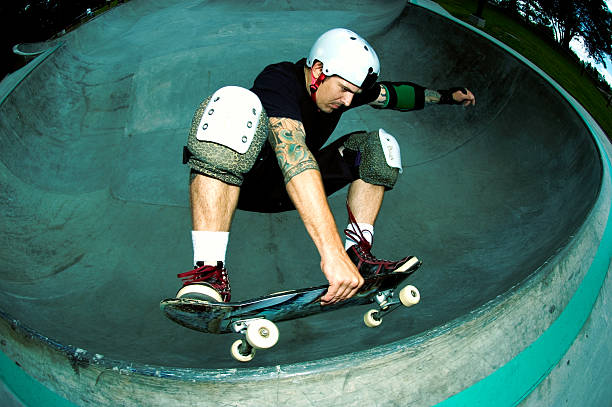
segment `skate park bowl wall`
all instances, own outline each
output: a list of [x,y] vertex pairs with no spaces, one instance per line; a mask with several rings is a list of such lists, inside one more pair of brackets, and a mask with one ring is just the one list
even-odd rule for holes
[[[98,17],[60,39],[29,64],[0,82],[0,184],[2,233],[0,288],[1,377],[7,389],[24,405],[356,405],[487,405],[493,398],[497,405],[555,405],[561,400],[576,405],[603,405],[610,397],[610,283],[610,144],[593,119],[562,89],[530,63],[491,38],[451,18],[432,2],[338,2],[301,1],[146,1],[132,0]],[[259,352],[250,364],[240,364],[229,357],[232,336],[203,334],[174,325],[159,312],[158,301],[174,295],[180,284],[175,275],[191,268],[190,214],[188,204],[188,171],[181,163],[181,153],[196,106],[219,87],[227,85],[250,87],[255,76],[269,63],[302,59],[320,33],[337,25],[350,28],[367,38],[380,56],[382,80],[409,81],[437,89],[466,85],[477,95],[476,107],[436,106],[415,112],[380,111],[365,107],[346,112],[331,139],[356,130],[383,128],[399,140],[404,170],[394,190],[387,194],[377,224],[373,252],[382,259],[416,254],[425,264],[408,282],[421,290],[421,304],[393,312],[376,330],[363,326],[359,309],[346,309],[279,324],[280,342],[272,349]],[[235,300],[323,283],[318,255],[296,212],[260,214],[237,211],[233,224],[227,260]],[[346,224],[345,190],[329,198],[340,232]]]

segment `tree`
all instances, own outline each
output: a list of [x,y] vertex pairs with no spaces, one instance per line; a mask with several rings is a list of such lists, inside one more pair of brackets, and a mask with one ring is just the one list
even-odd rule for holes
[[605,64],[605,57],[612,54],[612,14],[603,0],[524,0],[523,5],[523,11],[528,19],[535,24],[547,26],[552,29],[555,40],[560,43],[563,48],[569,50],[571,41],[575,38],[581,39],[589,56],[599,63]]
[[581,35],[583,39],[585,48],[589,54],[596,62],[601,63],[606,66],[605,60],[606,56],[612,55],[612,14],[605,4],[600,4],[598,8],[597,1],[593,1],[587,4],[594,9],[585,16],[585,24],[586,28],[582,31]]

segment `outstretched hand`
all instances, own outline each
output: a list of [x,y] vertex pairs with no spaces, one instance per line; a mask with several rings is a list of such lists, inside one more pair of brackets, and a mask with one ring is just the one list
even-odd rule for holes
[[321,299],[321,305],[327,305],[334,304],[347,299],[355,295],[364,282],[364,280],[353,263],[350,260],[347,255],[341,255],[329,262],[321,261],[321,268],[329,283],[329,287],[327,292]]
[[452,97],[456,104],[461,104],[464,106],[475,105],[476,101],[474,96],[471,91],[466,88],[462,88],[457,90],[452,93]]

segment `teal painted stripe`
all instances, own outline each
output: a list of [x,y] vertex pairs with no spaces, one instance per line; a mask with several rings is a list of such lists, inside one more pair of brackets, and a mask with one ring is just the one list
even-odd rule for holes
[[13,394],[24,406],[37,407],[41,406],[50,407],[76,407],[76,405],[63,398],[46,387],[28,375],[2,352],[0,352],[0,379]]

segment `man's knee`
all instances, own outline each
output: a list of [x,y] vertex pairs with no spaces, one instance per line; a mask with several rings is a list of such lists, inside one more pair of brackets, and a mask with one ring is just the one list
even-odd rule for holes
[[268,118],[257,96],[249,90],[234,86],[229,86],[220,89],[201,103],[195,112],[188,138],[184,162],[190,166],[193,171],[218,179],[229,184],[240,186],[243,180],[243,175],[251,169],[267,138]]
[[344,147],[354,151],[358,151],[361,157],[361,161],[359,167],[359,175],[362,180],[371,184],[384,186],[387,189],[391,189],[395,184],[399,175],[402,171],[399,145],[393,136],[382,129],[368,133],[364,132],[355,133],[344,143]]

